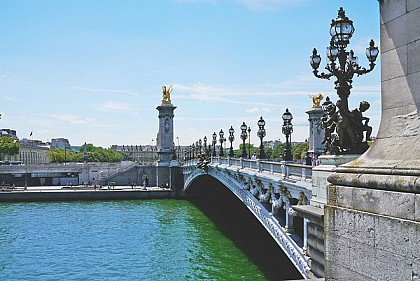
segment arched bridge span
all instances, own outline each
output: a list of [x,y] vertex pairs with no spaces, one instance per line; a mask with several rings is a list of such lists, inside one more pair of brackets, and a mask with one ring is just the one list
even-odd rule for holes
[[[232,163],[222,163],[221,158],[207,165],[206,169],[198,168],[197,163],[193,161],[184,164],[183,168],[184,178],[184,193],[188,193],[189,189],[198,188],[196,183],[210,177],[216,180],[232,192],[248,209],[264,227],[287,256],[296,268],[304,278],[309,278],[308,275],[310,269],[308,265],[308,258],[305,254],[305,250],[306,242],[303,233],[299,236],[293,229],[294,212],[291,206],[298,204],[308,204],[311,196],[311,186],[310,179],[301,176],[293,177],[287,177],[282,173],[276,173],[261,171],[260,170],[242,166],[232,165]],[[301,231],[306,232],[304,225]],[[301,169],[306,167],[297,167]]]

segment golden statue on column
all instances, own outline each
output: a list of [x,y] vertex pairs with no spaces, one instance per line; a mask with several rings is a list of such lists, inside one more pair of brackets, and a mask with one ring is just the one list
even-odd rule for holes
[[312,99],[313,104],[312,108],[321,108],[321,105],[320,105],[322,98],[323,100],[323,96],[320,92],[319,94],[310,96]]
[[162,104],[171,104],[171,100],[170,95],[173,89],[172,90],[172,85],[168,86],[170,87],[162,86],[162,95],[163,93],[162,100]]

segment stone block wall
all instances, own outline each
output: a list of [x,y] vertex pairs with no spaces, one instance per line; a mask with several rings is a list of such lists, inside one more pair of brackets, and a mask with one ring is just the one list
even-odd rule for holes
[[133,166],[133,167],[124,173],[116,175],[115,177],[109,178],[109,181],[113,181],[117,185],[128,186],[132,184],[130,183],[134,183],[140,186],[141,186],[143,182],[143,175],[147,175],[149,179],[149,186],[155,186],[157,185],[156,178],[156,166]]
[[324,226],[325,225],[310,221],[307,226],[308,227],[307,248],[307,254],[310,258],[307,265],[311,268],[311,272],[315,275],[312,277],[324,277],[325,275],[324,265],[325,261],[324,254],[325,249],[324,242]]
[[386,191],[340,186],[329,186],[329,202],[325,209],[326,257],[326,275],[328,280],[420,280],[420,219],[418,210],[420,209],[420,195],[412,193],[403,193],[395,191]]

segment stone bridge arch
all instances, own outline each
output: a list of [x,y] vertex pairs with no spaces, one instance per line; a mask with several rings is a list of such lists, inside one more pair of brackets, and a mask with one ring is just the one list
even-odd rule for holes
[[[268,179],[263,182],[256,182],[261,178],[254,175],[245,176],[241,173],[211,165],[208,168],[205,172],[194,165],[183,167],[184,179],[183,195],[187,195],[199,192],[200,184],[208,182],[215,183],[222,185],[241,201],[267,231],[275,241],[298,271],[304,278],[308,278],[308,274],[310,270],[308,266],[308,259],[302,251],[302,246],[295,242],[294,238],[281,226],[279,222],[261,202],[262,198],[251,193],[247,184],[247,180],[251,178],[254,179],[255,183],[262,186],[262,195],[266,195],[270,186],[273,190],[275,183],[280,190],[282,185],[278,185],[275,180],[273,185]],[[291,203],[290,200],[293,196],[287,197],[287,187],[284,191],[283,200],[287,201],[287,209]]]

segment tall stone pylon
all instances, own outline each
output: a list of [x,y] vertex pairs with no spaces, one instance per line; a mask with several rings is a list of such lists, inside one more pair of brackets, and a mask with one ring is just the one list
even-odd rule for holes
[[173,121],[174,117],[174,111],[176,108],[176,106],[172,105],[171,98],[172,86],[168,87],[162,85],[162,92],[163,96],[161,105],[156,108],[159,112],[158,119],[159,117],[159,128],[156,140],[158,157],[157,164],[157,185],[159,186],[170,185],[170,173],[169,168],[171,164],[174,140],[174,125]]
[[321,155],[324,151],[324,147],[322,143],[325,134],[323,128],[321,128],[321,119],[324,113],[321,107],[320,103],[323,98],[322,93],[317,95],[311,96],[313,104],[310,110],[306,111],[309,117],[308,119],[309,123],[309,137],[308,141],[309,145],[309,149],[308,152],[311,152],[317,155]]
[[380,0],[381,61],[382,118],[377,138],[370,149],[357,159],[336,169],[328,178],[331,185],[328,191],[328,201],[325,210],[325,271],[327,280],[418,280],[420,273],[420,86],[420,0]]

